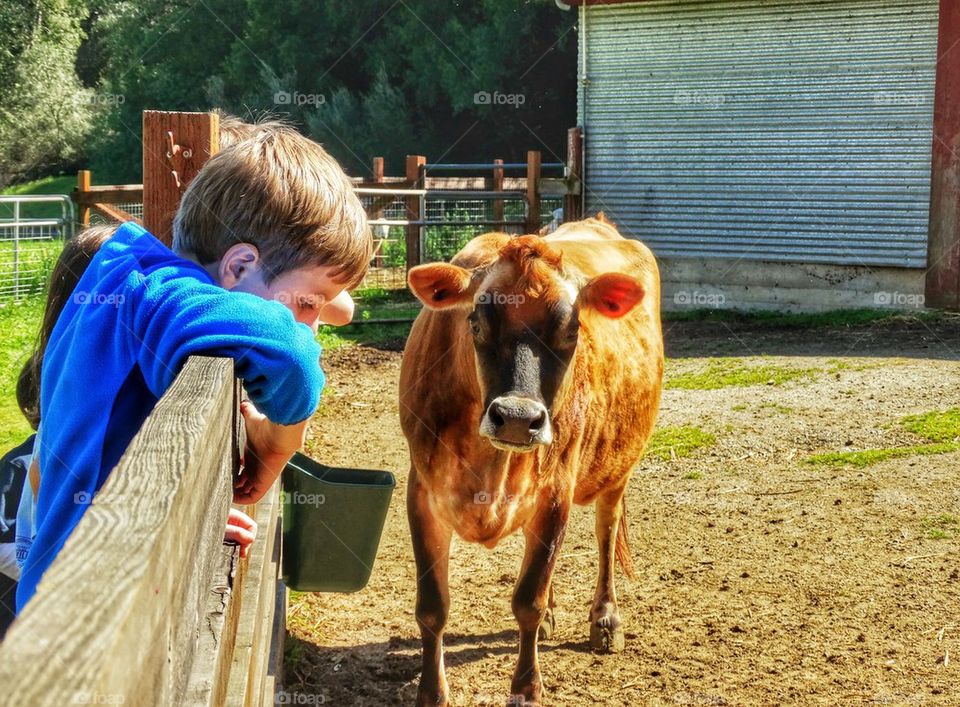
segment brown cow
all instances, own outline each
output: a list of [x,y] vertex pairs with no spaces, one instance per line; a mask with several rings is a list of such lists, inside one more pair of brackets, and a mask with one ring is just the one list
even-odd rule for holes
[[407,502],[418,575],[416,614],[423,645],[423,666],[418,695],[418,705],[447,705],[448,694],[443,665],[442,636],[449,609],[448,564],[451,533],[489,547],[521,528],[525,534],[525,553],[511,604],[520,630],[519,659],[512,679],[510,704],[538,704],[542,691],[537,655],[538,633],[548,638],[554,629],[552,575],[572,505],[596,502],[596,529],[600,557],[598,582],[589,618],[591,647],[611,652],[622,649],[624,639],[614,589],[614,557],[630,575],[631,567],[623,507],[624,489],[649,437],[659,405],[663,366],[658,270],[651,252],[638,241],[623,239],[603,217],[565,225],[546,238],[489,233],[475,238],[449,263],[423,265],[410,270],[409,287],[426,306],[413,325],[403,360],[400,385],[401,421],[411,454]]

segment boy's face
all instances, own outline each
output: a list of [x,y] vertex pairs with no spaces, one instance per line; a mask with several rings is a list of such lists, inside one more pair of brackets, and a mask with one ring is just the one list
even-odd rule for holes
[[250,293],[265,299],[278,301],[290,309],[297,321],[307,325],[316,333],[320,323],[320,310],[344,291],[345,285],[334,278],[337,273],[337,268],[330,266],[305,266],[278,275],[268,286],[265,282],[262,268],[252,268],[245,272],[230,289],[234,291]]

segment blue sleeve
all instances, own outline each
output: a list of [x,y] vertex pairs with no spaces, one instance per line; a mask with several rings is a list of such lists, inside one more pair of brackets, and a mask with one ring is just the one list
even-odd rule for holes
[[167,276],[156,270],[135,287],[133,306],[127,309],[136,348],[133,352],[150,390],[159,398],[167,390],[189,356],[200,355],[229,357],[235,361],[235,373],[243,382],[251,400],[272,422],[291,425],[310,417],[316,409],[325,381],[320,365],[320,347],[309,327],[296,321],[290,311],[281,304],[244,293],[231,292],[177,273]]

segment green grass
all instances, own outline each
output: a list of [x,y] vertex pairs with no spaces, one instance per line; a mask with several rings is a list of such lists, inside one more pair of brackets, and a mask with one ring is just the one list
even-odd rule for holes
[[960,520],[957,516],[947,513],[942,513],[937,516],[930,518],[925,518],[921,520],[921,524],[927,531],[928,538],[933,539],[948,539],[954,537],[960,530]]
[[702,472],[697,471],[687,472],[683,477],[684,480],[698,480],[703,478]]
[[[76,175],[65,175],[61,176],[52,176],[37,180],[9,186],[0,193],[7,195],[70,194],[76,186],[77,182]],[[61,207],[57,204],[36,204],[22,207],[21,215],[25,217],[38,218],[58,218],[61,214]],[[0,218],[10,218],[13,214],[12,206],[2,205],[0,209]]]
[[15,391],[16,381],[23,363],[32,351],[39,325],[43,307],[43,298],[34,297],[17,304],[10,303],[0,307],[0,338],[4,343],[0,350],[0,453],[20,442],[31,433],[31,428],[23,417],[16,402]]
[[758,406],[760,411],[769,410],[785,415],[793,414],[795,412],[794,408],[779,404],[769,403]]
[[411,328],[413,319],[418,315],[422,308],[418,301],[406,291],[394,291],[377,288],[368,288],[352,292],[356,305],[353,323],[344,327],[321,326],[318,339],[322,347],[327,350],[353,345],[370,345],[375,346],[388,342],[394,343],[407,337]]
[[[844,371],[860,372],[872,369],[881,368],[887,365],[891,365],[890,362],[852,362],[848,360],[834,358],[827,361],[827,373],[834,374]],[[898,359],[893,363],[903,363],[904,359]]]
[[953,408],[945,411],[937,411],[904,417],[900,422],[904,429],[927,439],[932,442],[960,442],[960,408]]
[[942,317],[942,313],[938,311],[924,311],[907,314],[887,310],[865,309],[837,310],[815,313],[745,312],[734,310],[703,309],[678,312],[663,312],[663,321],[715,321],[747,325],[757,328],[779,329],[857,326],[887,320],[897,320],[912,319],[926,321],[936,320]]
[[960,449],[960,443],[944,443],[940,444],[932,444],[885,448],[848,452],[833,452],[814,455],[807,459],[805,463],[827,466],[851,466],[862,468],[888,459],[941,454],[951,452]]
[[926,439],[928,443],[924,444],[846,452],[831,452],[814,455],[805,460],[808,464],[828,466],[852,466],[862,468],[889,459],[942,454],[960,450],[960,408],[954,408],[944,411],[935,411],[901,418],[899,425],[905,430]]
[[[45,290],[50,273],[63,248],[64,242],[55,238],[50,240],[20,241],[17,256],[20,264],[19,293],[26,295],[39,295]],[[12,286],[14,254],[13,242],[9,241],[0,241],[0,272],[4,273],[5,283]]]
[[712,447],[716,441],[716,436],[693,425],[665,427],[655,430],[648,443],[646,454],[664,461],[668,461],[689,456],[697,450]]
[[743,387],[759,385],[781,385],[787,382],[797,380],[810,380],[820,371],[815,368],[796,368],[772,364],[747,365],[739,358],[713,358],[707,360],[705,368],[700,371],[672,375],[668,372],[664,388],[673,389],[700,390],[711,390],[729,387]]
[[341,327],[321,327],[318,334],[318,340],[324,350],[332,350],[346,346],[361,345],[375,346],[404,339],[409,333],[412,324],[406,321],[399,323],[377,324],[353,324]]

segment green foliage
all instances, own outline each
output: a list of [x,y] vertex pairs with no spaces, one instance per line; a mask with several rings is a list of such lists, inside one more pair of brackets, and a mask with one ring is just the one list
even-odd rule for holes
[[[76,176],[72,175],[56,176],[45,177],[41,179],[16,184],[0,190],[0,194],[9,195],[21,195],[70,194],[76,185]],[[61,206],[55,203],[25,204],[21,204],[21,217],[34,218],[60,218],[62,211]],[[11,205],[0,205],[0,218],[11,218],[13,214],[13,209]]]
[[88,15],[87,4],[79,0],[36,0],[22,3],[0,3],[0,187],[69,164],[80,157],[96,103],[92,92],[81,85],[74,68],[76,53],[83,37],[81,23]]
[[[401,174],[406,153],[426,154],[431,161],[522,160],[527,149],[544,149],[546,161],[564,156],[566,129],[575,123],[576,13],[560,11],[551,0],[512,3],[490,0],[452,5],[444,0],[372,0],[362,3],[304,3],[297,0],[249,0],[240,4],[217,0],[196,4],[170,0],[119,0],[105,4],[90,25],[90,44],[97,48],[84,55],[85,71],[101,71],[100,90],[123,98],[123,103],[98,116],[93,169],[105,181],[139,181],[141,109],[204,110],[216,106],[248,118],[266,111],[286,117],[329,149],[354,175],[366,174],[373,156],[385,155],[388,173]],[[522,104],[475,104],[474,93],[522,94]]]

